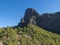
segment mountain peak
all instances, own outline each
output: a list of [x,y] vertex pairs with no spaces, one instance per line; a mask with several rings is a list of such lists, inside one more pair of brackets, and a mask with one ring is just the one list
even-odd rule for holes
[[27,12],[33,12],[31,13],[35,12],[35,9],[31,8],[27,8],[26,11]]
[[27,8],[26,11],[31,11],[35,9],[32,8]]
[[21,27],[25,26],[30,23],[35,24],[36,24],[36,18],[39,17],[39,14],[36,12],[37,11],[32,8],[27,8],[29,9],[26,9],[24,17],[22,18],[20,23],[17,25]]
[[26,9],[24,18],[29,18],[33,16],[35,16],[35,17],[40,15],[36,12],[37,11],[32,8],[27,8],[29,9]]

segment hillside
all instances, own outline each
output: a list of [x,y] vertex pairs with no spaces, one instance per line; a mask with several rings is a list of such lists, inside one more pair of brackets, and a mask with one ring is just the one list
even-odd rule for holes
[[[4,28],[0,28],[0,43],[3,43],[2,44],[3,45],[60,45],[60,35],[53,33],[52,33],[41,28],[37,26],[32,24],[28,24],[27,27],[20,28],[22,27],[14,28],[14,29],[10,27]],[[0,45],[1,45],[1,44],[0,44]]]

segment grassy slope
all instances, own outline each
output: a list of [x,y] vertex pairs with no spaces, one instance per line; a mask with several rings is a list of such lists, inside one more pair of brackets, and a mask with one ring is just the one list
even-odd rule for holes
[[30,24],[29,23],[28,27],[24,27],[23,29],[19,27],[14,29],[13,29],[9,27],[1,29],[0,30],[0,42],[1,40],[4,44],[5,45],[60,45],[60,35],[49,32],[37,26]]

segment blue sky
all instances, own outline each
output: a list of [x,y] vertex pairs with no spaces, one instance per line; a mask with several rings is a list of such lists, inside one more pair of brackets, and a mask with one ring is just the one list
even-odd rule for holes
[[26,9],[29,8],[34,8],[39,14],[46,13],[46,12],[49,13],[60,11],[60,0],[0,0],[0,27],[12,26],[17,25],[20,21],[20,20],[24,15]]

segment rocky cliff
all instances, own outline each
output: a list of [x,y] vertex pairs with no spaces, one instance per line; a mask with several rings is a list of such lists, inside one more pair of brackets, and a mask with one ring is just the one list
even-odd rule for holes
[[38,26],[48,30],[49,31],[56,33],[59,33],[60,35],[60,12],[53,13],[49,14],[47,13],[43,14],[39,14],[36,12],[37,11],[31,8],[28,8],[25,13],[24,17],[22,18],[20,24],[19,22],[18,27],[21,27],[28,26],[26,25],[30,23]]

